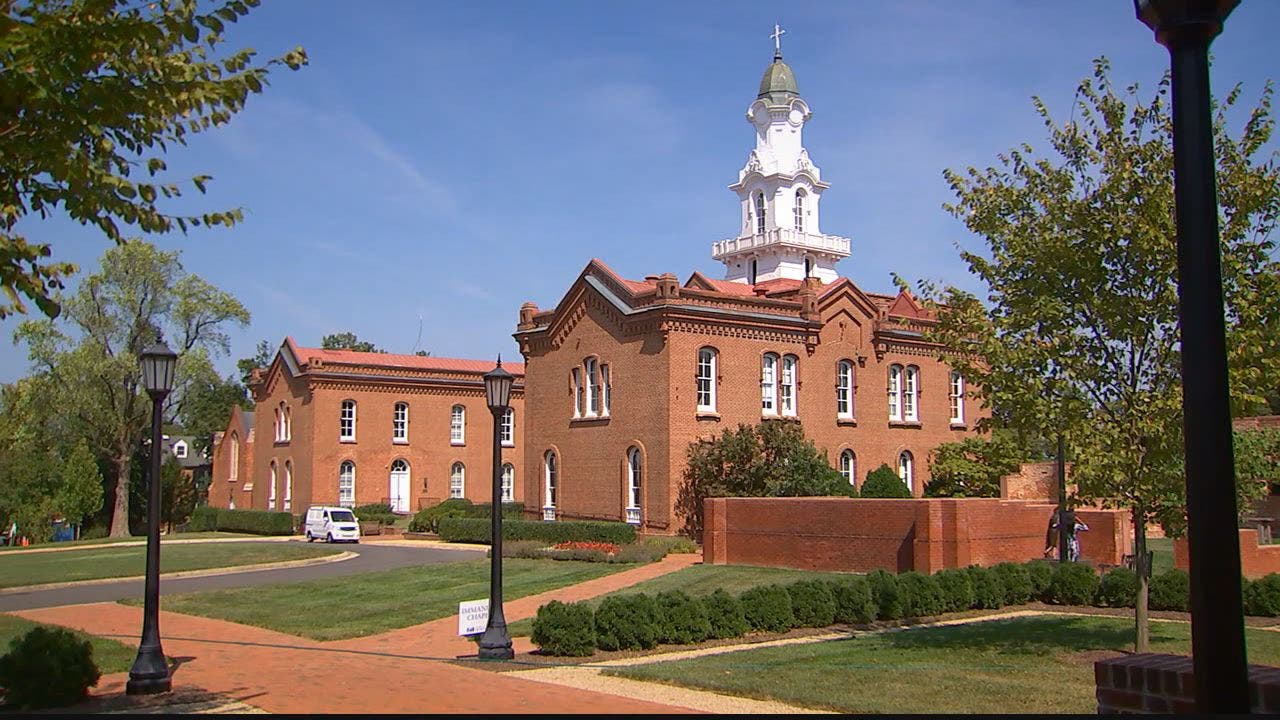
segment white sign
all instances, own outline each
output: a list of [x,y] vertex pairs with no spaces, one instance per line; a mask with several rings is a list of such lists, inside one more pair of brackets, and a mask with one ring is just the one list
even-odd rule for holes
[[489,599],[460,602],[458,616],[458,635],[465,636],[483,633],[487,627],[489,610]]

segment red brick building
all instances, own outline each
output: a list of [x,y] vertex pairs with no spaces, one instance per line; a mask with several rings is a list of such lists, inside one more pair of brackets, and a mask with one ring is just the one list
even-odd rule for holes
[[[215,439],[213,480],[209,496],[211,506],[281,510],[299,514],[311,504],[356,505],[384,502],[400,512],[412,512],[450,497],[464,497],[480,503],[491,500],[492,415],[486,404],[483,375],[495,366],[489,361],[442,358],[301,347],[287,337],[268,368],[256,371],[250,383],[256,406],[253,413],[234,411],[226,431]],[[516,376],[509,416],[502,429],[503,473],[508,501],[521,501],[524,489],[516,481],[523,463],[515,449],[523,436],[523,365],[510,362],[503,367]]]

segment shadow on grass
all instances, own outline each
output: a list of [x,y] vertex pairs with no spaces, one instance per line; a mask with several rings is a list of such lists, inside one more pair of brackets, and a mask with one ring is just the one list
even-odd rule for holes
[[[1107,621],[1096,618],[1068,617],[1040,617],[980,622],[957,626],[909,629],[880,636],[880,640],[887,646],[903,649],[961,649],[994,651],[999,653],[1043,655],[1065,651],[1106,650],[1131,650],[1134,642],[1134,629],[1130,620]],[[1154,643],[1181,639],[1171,629],[1153,625],[1151,629],[1151,639]]]

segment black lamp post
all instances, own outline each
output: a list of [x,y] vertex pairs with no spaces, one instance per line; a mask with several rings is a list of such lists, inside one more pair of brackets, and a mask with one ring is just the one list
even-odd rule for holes
[[143,628],[139,649],[126,686],[126,694],[146,694],[168,692],[171,688],[171,681],[167,660],[162,650],[158,626],[159,580],[159,562],[160,486],[163,401],[173,387],[177,356],[158,337],[156,343],[144,350],[140,357],[143,385],[152,401],[152,426],[151,431],[148,515],[148,529]]
[[501,475],[501,426],[509,405],[514,376],[502,368],[499,355],[496,367],[484,376],[487,404],[493,416],[491,543],[491,567],[489,609],[487,625],[479,644],[479,658],[493,660],[508,660],[514,657],[511,640],[503,612],[502,587],[502,520]]
[[1241,594],[1238,524],[1234,490],[1234,465],[1228,386],[1209,79],[1208,47],[1239,0],[1134,0],[1137,17],[1155,33],[1156,41],[1168,49],[1171,59],[1173,137],[1185,448],[1192,625],[1192,638],[1197,708],[1200,713],[1247,713],[1250,709]]

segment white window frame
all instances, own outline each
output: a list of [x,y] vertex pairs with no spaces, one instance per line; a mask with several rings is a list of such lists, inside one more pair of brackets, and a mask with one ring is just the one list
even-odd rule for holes
[[502,502],[514,502],[514,469],[513,465],[509,463],[504,463],[501,469],[501,494]]
[[901,365],[895,364],[888,367],[887,386],[888,408],[888,417],[890,421],[902,421],[901,386],[903,369]]
[[465,465],[461,462],[456,462],[452,464],[450,472],[450,498],[465,498]]
[[280,408],[276,408],[274,411],[274,423],[273,425],[274,441],[279,442],[282,440],[283,434],[283,423],[282,412]]
[[355,463],[349,460],[345,460],[340,465],[338,488],[338,504],[343,507],[355,507],[356,470]]
[[914,458],[912,454],[909,450],[904,450],[899,453],[898,460],[898,475],[910,491],[914,494]]
[[350,399],[342,400],[340,414],[340,441],[349,442],[354,442],[356,438],[356,402]]
[[962,424],[965,422],[964,403],[965,384],[963,376],[957,371],[951,371],[950,376],[950,390],[949,394],[950,414],[950,424]]
[[781,414],[785,417],[795,417],[798,413],[798,358],[794,355],[789,354],[782,357],[782,368],[779,386],[779,402]]
[[285,465],[285,490],[283,502],[283,511],[291,511],[293,476],[293,469],[291,460],[286,460]]
[[779,356],[774,353],[766,353],[762,356],[761,371],[761,414],[767,416],[776,416],[778,412],[777,392]]
[[269,466],[269,488],[267,502],[267,509],[274,512],[276,505],[276,486],[277,482],[278,468],[276,461],[272,460]]
[[697,405],[697,410],[701,412],[716,412],[716,380],[718,360],[718,352],[715,348],[703,347],[698,350],[695,388]]
[[802,187],[796,190],[795,199],[795,203],[793,212],[794,218],[794,227],[797,233],[804,233],[804,217],[806,192]]
[[643,458],[639,448],[633,446],[627,452],[627,468],[628,488],[626,512],[626,522],[639,525],[641,519],[642,487],[643,479]]
[[854,418],[853,388],[854,371],[852,362],[848,360],[840,360],[837,364],[836,398],[837,418],[849,420]]
[[856,486],[857,470],[856,454],[850,449],[846,449],[841,452],[840,459],[840,472],[844,476],[851,486]]
[[456,404],[451,407],[450,434],[450,444],[456,446],[465,445],[465,425],[466,409],[464,405]]
[[579,418],[583,416],[584,396],[585,389],[582,383],[580,367],[574,367],[571,371],[572,388],[574,401],[574,407],[573,418]]
[[234,481],[238,480],[238,475],[240,455],[240,451],[238,437],[238,433],[232,432],[230,439],[231,440],[229,481]]
[[514,408],[509,407],[505,409],[500,428],[500,442],[503,447],[514,447],[514,427],[515,423]]
[[909,422],[917,422],[919,418],[919,369],[915,366],[906,366],[903,376],[903,420]]
[[544,509],[555,510],[558,493],[558,459],[555,451],[547,451],[544,455],[544,486],[543,491]]
[[188,447],[186,441],[179,440],[173,444],[173,453],[175,457],[184,459],[188,457]]
[[763,191],[757,191],[754,197],[755,205],[756,234],[763,234],[766,229],[767,208]]
[[[388,479],[389,486],[390,482],[398,472],[397,465],[402,465],[404,475],[410,480],[406,485],[410,493],[412,492],[411,485],[411,464],[403,458],[396,458],[391,464]],[[409,504],[409,497],[404,497],[403,501],[406,508]],[[392,498],[392,503],[394,506],[394,498]]]
[[284,441],[291,441],[291,411],[287,404],[285,405],[283,414],[284,420]]
[[600,415],[601,398],[598,374],[599,363],[597,358],[587,357],[583,362],[586,385],[586,417],[595,417]]
[[394,404],[393,409],[393,430],[392,441],[399,443],[407,443],[409,438],[408,434],[409,422],[409,403],[401,401]]
[[600,365],[602,396],[602,416],[606,417],[610,415],[611,403],[611,366],[607,363],[601,363]]

